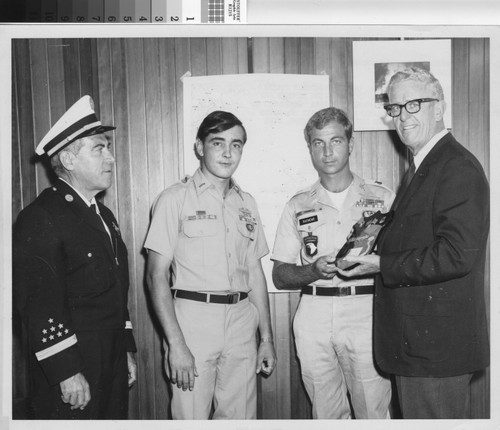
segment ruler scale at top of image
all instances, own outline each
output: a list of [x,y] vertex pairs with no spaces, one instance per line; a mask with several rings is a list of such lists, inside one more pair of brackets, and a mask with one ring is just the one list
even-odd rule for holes
[[[80,23],[144,23],[167,24],[232,24],[247,23],[247,0],[22,0],[24,8],[24,16],[19,18],[19,22],[43,22]],[[6,3],[12,2],[17,0],[7,0]]]

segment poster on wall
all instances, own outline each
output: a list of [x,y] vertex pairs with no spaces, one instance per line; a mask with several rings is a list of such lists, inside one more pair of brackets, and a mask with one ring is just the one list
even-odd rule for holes
[[416,66],[429,71],[439,80],[443,88],[447,108],[445,112],[444,120],[446,128],[451,128],[452,124],[451,73],[451,39],[441,39],[437,40],[406,40],[384,41],[353,41],[353,82],[354,104],[354,127],[356,131],[390,130],[394,129],[393,120],[387,114],[383,106],[388,103],[387,88],[391,76],[398,71],[410,66]]
[[[207,114],[215,110],[229,111],[237,116],[245,127],[248,137],[240,164],[234,175],[235,181],[246,191],[252,194],[257,201],[268,245],[271,250],[273,245],[278,222],[286,202],[298,191],[317,181],[317,174],[312,166],[303,131],[308,119],[318,110],[329,106],[329,77],[324,75],[260,74],[240,74],[234,75],[191,77],[183,77],[184,159],[184,174],[193,174],[199,164],[194,152],[194,143],[198,127]],[[278,292],[272,282],[272,262],[269,254],[262,261],[269,292]]]

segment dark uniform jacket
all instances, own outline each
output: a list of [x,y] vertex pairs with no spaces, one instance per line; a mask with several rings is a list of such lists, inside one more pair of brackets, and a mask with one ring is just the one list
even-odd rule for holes
[[403,376],[444,377],[470,373],[489,365],[489,350],[484,293],[485,252],[489,228],[489,187],[483,170],[477,159],[448,133],[435,146],[423,160],[405,193],[398,192],[393,206],[394,216],[391,224],[382,231],[378,245],[381,258],[381,274],[377,277],[374,316],[374,348],[376,361],[383,371]]
[[111,240],[97,214],[87,206],[75,191],[62,180],[57,180],[54,187],[46,189],[27,207],[20,213],[14,227],[13,255],[14,296],[21,315],[28,329],[30,345],[50,385],[54,385],[83,370],[86,365],[79,349],[78,334],[90,330],[127,329],[127,351],[136,351],[127,306],[127,298],[129,285],[128,276],[127,250],[122,240],[116,220],[110,210],[98,202],[100,212],[111,233]]

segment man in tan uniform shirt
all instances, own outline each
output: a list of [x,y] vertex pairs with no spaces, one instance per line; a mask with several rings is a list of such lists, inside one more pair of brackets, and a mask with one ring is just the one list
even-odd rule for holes
[[[241,190],[231,177],[239,164],[246,139],[246,132],[241,122],[231,113],[216,111],[206,117],[199,128],[195,148],[200,161],[200,167],[193,176],[173,185],[162,192],[153,205],[152,220],[145,244],[148,251],[147,279],[155,309],[166,337],[166,370],[173,384],[172,413],[174,419],[208,419],[213,405],[213,419],[256,419],[256,372],[272,372],[276,361],[273,343],[266,283],[260,259],[267,254],[268,250],[256,204],[252,196]],[[256,330],[260,330],[260,346],[256,347]]]

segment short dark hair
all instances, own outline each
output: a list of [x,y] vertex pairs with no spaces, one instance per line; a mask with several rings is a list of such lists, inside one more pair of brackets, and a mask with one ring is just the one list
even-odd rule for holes
[[223,111],[214,111],[208,115],[207,115],[200,125],[196,137],[203,142],[208,135],[212,133],[219,133],[230,129],[236,126],[240,126],[242,129],[244,134],[243,139],[243,143],[245,143],[247,139],[246,131],[242,123],[236,116],[231,113]]
[[307,143],[310,144],[310,135],[313,129],[321,129],[331,122],[337,123],[343,126],[348,140],[349,142],[352,137],[353,127],[351,122],[343,110],[333,107],[328,107],[314,113],[307,123],[304,132],[304,136]]

